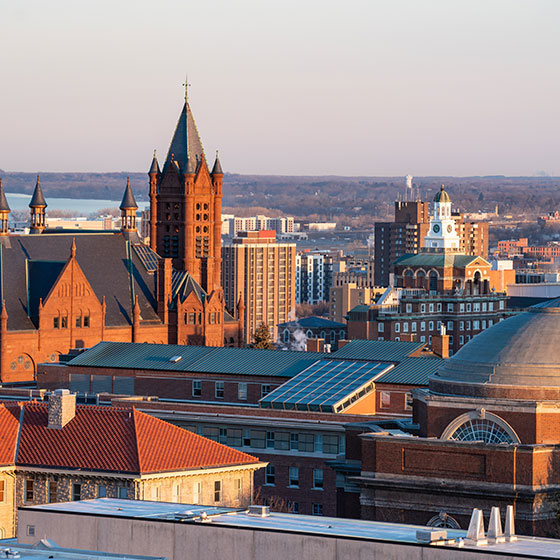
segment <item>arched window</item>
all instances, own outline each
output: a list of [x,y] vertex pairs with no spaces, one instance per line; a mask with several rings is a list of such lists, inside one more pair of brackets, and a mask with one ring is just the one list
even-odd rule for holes
[[455,519],[444,512],[440,512],[439,514],[433,517],[428,521],[427,526],[437,528],[442,528],[459,529],[461,528],[459,524]]
[[480,294],[481,279],[481,275],[480,271],[476,271],[473,278],[473,294],[476,295]]
[[479,441],[492,444],[507,443],[511,444],[520,443],[519,438],[511,426],[501,418],[491,413],[480,411],[473,411],[462,415],[451,422],[443,432],[441,439],[459,441]]
[[345,339],[345,332],[344,330],[340,330],[340,339],[344,339],[343,340]]
[[424,271],[423,270],[419,270],[416,275],[416,286],[419,288],[424,288],[425,286],[425,279],[426,275]]
[[429,288],[430,292],[437,292],[438,288],[438,275],[436,271],[431,271],[429,277]]
[[290,331],[287,329],[286,328],[283,332],[283,337],[284,343],[289,343],[290,341]]
[[405,271],[404,276],[404,287],[407,288],[413,288],[414,286],[414,276],[412,270],[409,269]]
[[306,333],[306,337],[309,339],[313,338],[313,333],[309,328]]
[[321,331],[320,336],[320,338],[324,340],[326,337],[325,331]]

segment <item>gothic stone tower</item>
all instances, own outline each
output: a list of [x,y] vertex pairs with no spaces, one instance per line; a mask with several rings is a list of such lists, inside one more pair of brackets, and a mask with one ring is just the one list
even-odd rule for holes
[[164,165],[161,172],[155,155],[149,172],[150,184],[151,236],[150,240],[151,248],[164,258],[172,258],[174,269],[187,271],[196,282],[209,294],[221,288],[220,282],[221,260],[221,214],[223,173],[217,155],[212,171],[209,171],[200,137],[186,97]]

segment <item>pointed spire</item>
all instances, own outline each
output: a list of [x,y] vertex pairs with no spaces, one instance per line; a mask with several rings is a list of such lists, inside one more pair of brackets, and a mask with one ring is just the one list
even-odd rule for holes
[[196,166],[194,162],[194,158],[193,157],[189,157],[187,161],[187,165],[186,167],[185,174],[194,174],[196,171]]
[[6,197],[2,183],[2,178],[0,178],[0,212],[9,212],[11,211]]
[[133,308],[133,314],[136,318],[137,315],[138,317],[140,316],[140,312],[139,299],[137,294],[135,297],[135,300]]
[[2,306],[0,312],[0,318],[3,319],[7,319],[8,317],[7,311],[6,308],[6,304],[5,300],[2,300]]
[[154,152],[152,161],[150,169],[148,173],[151,175],[152,174],[158,174],[160,173],[160,169],[159,164],[157,158],[156,150],[154,148]]
[[214,165],[212,171],[212,175],[216,174],[220,174],[223,175],[223,171],[219,160],[219,154],[217,149],[216,151],[216,157]]
[[120,210],[131,209],[137,209],[138,207],[133,194],[130,184],[129,177],[127,177],[127,183],[121,204],[119,208]]
[[242,292],[240,292],[237,304],[237,309],[240,310],[244,309],[244,305],[243,296]]
[[32,208],[46,208],[47,206],[40,184],[39,175],[37,175],[37,179],[36,184],[29,207]]
[[75,239],[73,236],[72,240],[71,251],[71,258],[75,258],[76,254],[76,246]]

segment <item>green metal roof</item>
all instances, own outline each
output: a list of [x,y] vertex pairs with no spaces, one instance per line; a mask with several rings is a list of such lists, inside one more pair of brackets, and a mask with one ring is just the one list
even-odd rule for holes
[[473,263],[478,259],[485,265],[489,265],[488,261],[479,256],[450,253],[436,253],[422,252],[417,254],[405,254],[395,260],[394,264],[409,266],[438,267],[465,267]]
[[354,340],[335,352],[329,355],[334,359],[365,360],[372,361],[395,362],[408,357],[413,353],[423,348],[426,343],[418,342],[395,341],[365,340]]
[[265,350],[246,348],[224,348],[193,346],[135,343],[102,342],[67,362],[68,366],[76,366],[181,372],[213,373],[239,375],[264,375],[290,378],[321,358],[331,356],[329,354],[310,352],[298,352],[275,350]]
[[404,359],[393,368],[376,379],[376,383],[396,384],[422,386],[427,386],[429,377],[436,373],[443,364],[444,360],[438,357],[410,357]]

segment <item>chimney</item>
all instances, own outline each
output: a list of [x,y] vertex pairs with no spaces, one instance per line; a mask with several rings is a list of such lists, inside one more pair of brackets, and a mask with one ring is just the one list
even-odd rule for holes
[[49,395],[48,406],[48,428],[57,429],[61,429],[75,417],[76,399],[76,394],[71,392],[67,389],[57,389]]
[[432,337],[432,349],[433,353],[442,358],[445,359],[449,358],[449,335],[446,334],[446,330],[444,325],[441,325],[440,334],[434,335]]

